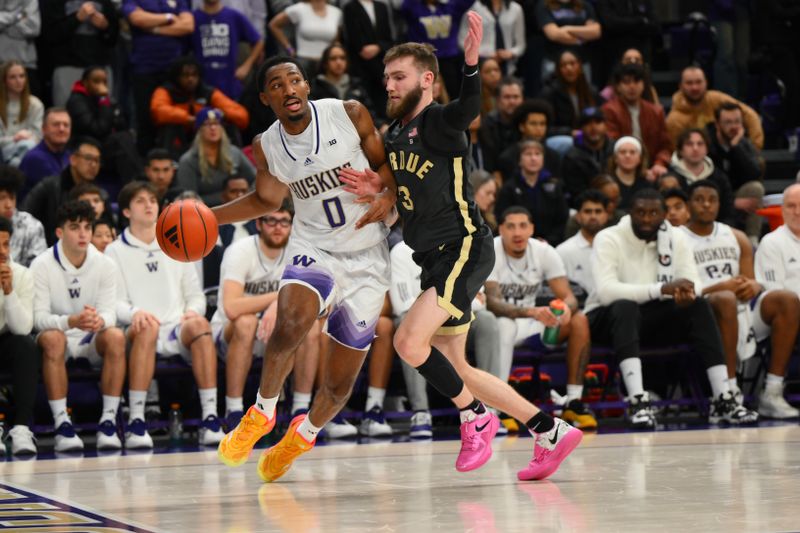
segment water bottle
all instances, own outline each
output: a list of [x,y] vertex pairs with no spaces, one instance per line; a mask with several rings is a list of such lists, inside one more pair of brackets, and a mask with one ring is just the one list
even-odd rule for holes
[[176,403],[172,403],[170,407],[169,420],[169,438],[172,444],[177,444],[181,442],[183,435],[183,423],[182,414],[180,408],[180,404]]
[[[558,325],[551,327],[546,327],[542,336],[542,343],[548,346],[557,346],[559,342],[560,321]],[[561,299],[553,299],[549,305],[550,311],[558,318],[566,312],[567,306]]]

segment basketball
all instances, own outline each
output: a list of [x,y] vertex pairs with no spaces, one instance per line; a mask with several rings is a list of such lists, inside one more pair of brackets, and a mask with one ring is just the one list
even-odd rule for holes
[[196,200],[182,200],[170,204],[163,210],[158,219],[156,231],[159,246],[170,258],[184,262],[191,262],[199,260],[206,256],[213,248],[218,238],[218,224],[215,216],[206,205]]

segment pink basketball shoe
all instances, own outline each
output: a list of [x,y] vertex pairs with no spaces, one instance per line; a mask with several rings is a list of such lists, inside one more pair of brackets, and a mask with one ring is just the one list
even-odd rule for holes
[[494,414],[490,412],[485,416],[476,418],[471,421],[462,423],[460,428],[462,445],[456,463],[456,469],[460,472],[466,472],[479,468],[488,461],[492,454],[491,443],[499,428],[499,418]]
[[554,418],[555,424],[550,431],[535,435],[534,457],[526,468],[518,472],[518,479],[523,481],[530,480],[539,480],[547,478],[555,472],[561,463],[581,441],[583,435],[581,431],[574,428],[559,418]]

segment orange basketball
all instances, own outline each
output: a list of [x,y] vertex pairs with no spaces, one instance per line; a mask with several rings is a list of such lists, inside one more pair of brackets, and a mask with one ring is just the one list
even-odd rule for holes
[[175,202],[167,206],[160,215],[157,222],[156,233],[159,246],[170,258],[184,262],[191,262],[199,260],[206,256],[214,247],[218,238],[218,224],[215,216],[206,205],[196,200],[187,199]]

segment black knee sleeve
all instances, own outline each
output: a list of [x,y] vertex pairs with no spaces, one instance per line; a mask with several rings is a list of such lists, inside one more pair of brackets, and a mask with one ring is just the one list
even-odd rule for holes
[[454,398],[460,394],[464,387],[463,381],[447,358],[438,350],[434,347],[431,347],[431,353],[426,361],[416,369],[435,389],[448,398]]

